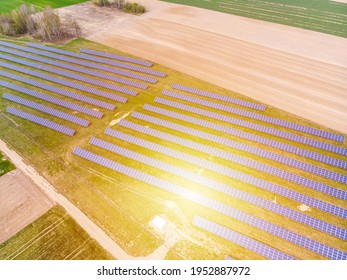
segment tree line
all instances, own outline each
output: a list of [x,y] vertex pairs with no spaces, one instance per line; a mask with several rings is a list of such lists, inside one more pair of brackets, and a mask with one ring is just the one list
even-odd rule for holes
[[104,6],[109,7],[113,7],[123,11],[126,12],[137,14],[141,14],[146,12],[146,11],[145,7],[135,2],[127,2],[124,0],[115,0],[111,2],[108,0],[93,0],[93,3],[98,6],[102,7]]

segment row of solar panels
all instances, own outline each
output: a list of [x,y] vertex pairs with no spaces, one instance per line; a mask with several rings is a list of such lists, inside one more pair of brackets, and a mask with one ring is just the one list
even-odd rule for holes
[[[204,176],[197,175],[197,174],[176,166],[152,158],[115,145],[97,138],[92,138],[90,142],[92,144],[117,154],[133,160],[138,163],[142,163],[188,180],[230,196],[265,209],[298,222],[309,226],[340,238],[347,238],[347,231],[343,229],[314,218],[308,216],[262,198],[224,184]],[[163,146],[155,144],[133,136],[116,131],[109,131],[104,132],[108,135],[110,135],[120,140],[146,148],[152,151],[158,152],[186,162],[193,163],[189,160],[195,157],[169,149]],[[205,166],[201,158],[202,163],[198,166],[214,170],[210,167],[214,164],[210,162],[210,166]],[[347,216],[346,210],[343,216]],[[193,164],[198,165],[195,161]]]
[[283,239],[331,259],[346,259],[346,254],[343,252],[331,247],[313,240],[289,230],[268,222],[264,220],[248,214],[242,211],[233,208],[227,205],[190,190],[156,177],[119,163],[77,147],[74,149],[73,154],[110,169],[130,177],[174,194],[193,202],[197,203],[210,209],[254,227],[262,231],[266,232]]
[[106,59],[100,58],[94,56],[77,53],[72,52],[59,49],[46,46],[29,42],[29,43],[26,44],[31,47],[45,50],[57,53],[82,59],[100,63],[114,66],[138,72],[156,76],[160,77],[164,77],[167,75],[163,72],[154,70],[142,67],[126,64],[120,62],[112,61]]
[[157,83],[157,79],[152,77],[143,75],[136,73],[131,72],[120,69],[114,68],[96,63],[93,63],[79,59],[76,59],[62,55],[58,55],[51,52],[43,51],[14,44],[6,42],[0,41],[0,45],[9,47],[27,52],[33,54],[35,54],[55,59],[59,61],[63,61],[71,63],[90,68],[95,69],[101,70],[107,72],[128,77],[142,81],[153,83]]
[[[155,149],[156,151],[180,160],[183,160],[190,163],[213,171],[220,174],[231,178],[257,187],[294,200],[337,216],[344,218],[347,216],[347,210],[328,203],[282,187],[277,185],[236,170],[190,155],[166,147],[162,147],[153,143],[154,144],[147,144],[147,148]],[[145,127],[128,121],[122,120],[118,125],[134,130],[134,131],[149,135],[173,143],[177,143],[177,137],[154,129]],[[203,149],[199,149],[198,145],[193,149],[201,151],[209,155],[208,150]],[[114,136],[111,130],[106,130],[106,134]],[[137,142],[141,142],[144,146],[145,141],[137,139]],[[142,120],[148,120],[145,116]],[[190,147],[190,145],[182,145],[186,147]]]
[[[62,76],[77,80],[102,87],[123,93],[134,96],[138,95],[137,91],[122,87],[102,81],[88,78],[88,77],[83,76],[69,72],[54,68],[38,64],[38,63],[31,62],[26,60],[16,58],[12,56],[5,55],[0,53],[0,58],[13,62],[27,66],[42,70]],[[0,51],[4,49],[0,48]]]
[[96,95],[110,99],[116,101],[123,103],[127,103],[127,98],[120,96],[107,92],[97,89],[88,87],[88,86],[64,79],[53,76],[43,73],[21,67],[11,64],[0,61],[0,66],[26,74],[32,76],[52,82],[65,86]]
[[[252,118],[269,123],[299,131],[303,132],[324,138],[334,140],[340,142],[344,142],[344,136],[337,134],[309,127],[294,123],[271,117],[262,115],[257,113],[253,113],[246,111],[235,110],[231,111],[226,105],[224,109],[232,113]],[[264,111],[266,107],[262,105],[251,102],[246,101],[215,93],[206,91],[199,89],[193,88],[178,84],[172,84],[172,88],[186,92],[190,93],[229,103],[232,103],[243,106]],[[207,106],[212,106],[216,107],[218,103],[207,103],[201,104]]]
[[[185,109],[201,115],[206,116],[220,120],[222,120],[229,123],[248,128],[272,135],[314,147],[333,152],[339,154],[343,155],[347,155],[347,149],[315,140],[290,133],[266,126],[254,123],[255,122],[245,121],[241,119],[229,117],[225,115],[197,108],[179,103],[176,102],[171,104],[173,106],[183,108],[185,107]],[[230,113],[234,113],[254,119],[258,120],[258,118],[252,118],[256,113],[243,110],[235,108],[218,103],[213,103],[213,106],[211,106],[212,102],[205,100],[197,98],[191,96],[183,95],[179,93],[164,90],[163,94],[174,98],[190,102],[195,104],[202,105],[208,107],[217,109],[221,111],[226,111]],[[167,103],[170,101],[161,98],[157,98],[158,103]],[[262,117],[262,119],[275,119],[264,115],[256,114]]]
[[114,110],[116,107],[115,105],[102,101],[92,98],[79,94],[70,91],[44,83],[21,76],[17,75],[4,71],[0,70],[0,76],[1,76],[12,79],[13,80],[25,83],[31,85],[65,96],[93,105],[110,110]]
[[[342,160],[338,159],[315,152],[303,149],[295,146],[280,142],[264,137],[251,133],[243,131],[227,126],[204,120],[179,113],[151,105],[145,104],[143,109],[156,113],[184,121],[190,123],[208,128],[213,130],[232,135],[272,147],[294,154],[312,159],[318,161],[331,165],[345,169],[347,168],[347,161]],[[173,106],[173,100],[168,102]]]

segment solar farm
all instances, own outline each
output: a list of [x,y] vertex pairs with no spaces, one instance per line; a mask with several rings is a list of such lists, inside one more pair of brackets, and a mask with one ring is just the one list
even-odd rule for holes
[[274,260],[319,259],[347,260],[347,147],[345,135],[237,94],[161,66],[86,40],[79,39],[60,47],[44,45],[26,41],[2,39],[0,43],[0,80],[1,100],[0,136],[9,143],[56,187],[58,191],[70,200],[99,226],[129,254],[138,257],[149,255],[166,242],[168,235],[152,226],[151,221],[158,216],[163,217],[177,241],[168,250],[166,259],[270,259]]

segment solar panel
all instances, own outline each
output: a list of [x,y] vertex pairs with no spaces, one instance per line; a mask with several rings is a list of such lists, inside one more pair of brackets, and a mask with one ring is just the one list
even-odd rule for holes
[[[311,217],[299,212],[293,210],[243,191],[234,188],[216,181],[204,176],[197,175],[197,174],[167,163],[132,151],[115,145],[97,138],[92,138],[89,143],[117,154],[131,159],[139,163],[143,163],[153,167],[159,169],[209,188],[260,207],[316,229],[317,229],[340,238],[347,238],[347,230],[335,226],[320,220]],[[107,129],[105,132],[106,134],[150,150],[164,154],[177,159],[197,165],[197,157],[182,153],[148,141],[117,131]],[[201,159],[202,163],[197,166],[212,170],[213,170],[213,163]],[[344,216],[347,217],[347,209]]]
[[38,87],[61,95],[69,97],[73,99],[79,100],[84,102],[90,104],[110,110],[114,110],[115,109],[115,105],[82,95],[65,90],[60,88],[43,83],[36,80],[34,80],[21,76],[17,75],[4,71],[0,70],[0,76],[2,76],[18,81]]
[[256,253],[267,258],[271,260],[294,260],[295,258],[282,252],[260,242],[250,238],[237,232],[227,228],[209,220],[195,214],[192,224],[195,226],[205,230],[227,240]]
[[[0,54],[0,58],[1,58],[27,66],[46,71],[52,73],[70,78],[76,80],[82,81],[91,84],[110,89],[116,91],[135,96],[137,95],[137,92],[133,90],[115,85],[106,82],[93,79],[91,79],[88,77],[83,76],[69,72],[54,68],[42,65],[36,63],[6,55],[2,54]],[[33,72],[37,74],[38,72]],[[62,80],[65,81],[69,81],[67,80]]]
[[229,103],[240,105],[246,107],[263,111],[266,109],[266,105],[259,104],[252,102],[236,98],[207,91],[195,88],[189,87],[183,85],[177,84],[173,83],[175,84],[172,84],[172,88],[178,90],[203,96],[218,100]]
[[190,201],[197,203],[210,209],[250,225],[276,236],[298,245],[302,247],[332,259],[346,259],[347,257],[345,253],[321,243],[310,239],[301,235],[258,218],[214,200],[195,192],[178,186],[174,184],[127,166],[90,152],[81,148],[76,147],[73,152],[75,155],[100,165],[137,180],[166,191],[172,194],[177,195]]
[[6,112],[19,117],[30,121],[43,126],[59,132],[69,136],[73,136],[75,134],[75,130],[71,129],[67,127],[54,122],[48,120],[29,113],[16,109],[12,107],[9,107],[6,111]]
[[[347,201],[347,192],[323,184],[298,175],[293,174],[282,169],[280,169],[240,156],[215,148],[195,142],[150,128],[144,127],[121,119],[120,125],[158,138],[202,152],[206,154],[215,156],[255,169],[287,180],[328,194]],[[155,121],[156,125],[160,123],[158,119],[152,118],[148,118],[146,115],[134,113],[133,116],[140,119],[146,119],[146,121]],[[270,185],[261,181],[255,181],[249,178],[248,182],[258,183],[257,186],[266,186],[268,185],[269,189],[273,189]],[[233,177],[236,179],[244,178],[242,174],[237,177]],[[306,202],[300,201],[304,203],[309,203],[305,198],[304,200]],[[170,124],[168,121],[163,124]]]
[[[329,151],[335,153],[343,155],[347,155],[347,149],[308,138],[276,129],[271,127],[266,126],[257,124],[249,121],[245,121],[237,118],[229,117],[225,115],[217,113],[176,102],[156,97],[155,102],[176,108],[219,120],[232,124],[235,124],[239,126],[245,127],[265,133],[300,143],[310,146]],[[172,93],[164,90],[162,94],[172,97],[181,99],[187,101],[196,103],[202,105],[211,107],[209,105],[209,101],[199,99],[199,103],[194,101],[194,97],[188,96],[184,96],[177,93]],[[213,108],[223,110],[224,105],[220,104],[216,104]],[[243,111],[236,108],[229,107],[227,108],[232,108],[228,111]],[[252,112],[245,111],[246,115],[248,115]]]
[[2,86],[10,89],[15,90],[24,94],[35,97],[39,99],[44,100],[49,102],[60,106],[66,108],[76,111],[98,118],[102,118],[103,114],[102,112],[99,112],[70,102],[63,100],[47,95],[20,86],[7,82],[0,80],[0,86]]
[[22,46],[0,41],[0,45],[1,45],[17,49],[47,57],[56,59],[59,61],[63,61],[76,64],[90,68],[102,70],[107,72],[116,74],[132,78],[139,80],[148,82],[152,83],[156,83],[158,81],[155,78],[139,74],[123,70],[101,65],[100,64],[87,62],[79,59],[73,59],[73,58],[55,54],[50,52],[37,50],[38,49],[34,49]]
[[150,67],[151,65],[152,67],[153,63],[148,61],[137,59],[136,59],[129,57],[112,54],[100,52],[98,51],[81,48],[80,51],[80,52],[103,57],[108,58],[119,60],[136,64]]
[[[203,160],[200,158],[195,158],[184,156],[185,160],[193,164],[204,167],[218,173],[252,185],[278,194],[292,199],[332,214],[340,217],[345,218],[346,216],[346,210],[336,206],[296,192],[289,189],[287,189],[275,184],[235,170]],[[154,123],[153,118],[149,116],[145,115],[140,115],[138,112],[133,113],[133,117],[137,118],[142,119],[149,122]],[[160,134],[152,134],[156,137],[160,138]],[[148,130],[144,130],[142,133],[149,134]],[[170,153],[175,156],[178,152],[177,150],[175,153]],[[161,122],[155,123],[161,125]],[[122,124],[125,122],[121,122],[121,126]],[[133,126],[129,128],[133,129]],[[170,150],[166,150],[167,152]]]
[[53,76],[43,73],[21,67],[15,66],[15,65],[3,62],[0,61],[0,66],[13,70],[32,76],[36,77],[52,82],[72,88],[80,90],[86,92],[90,93],[110,99],[116,101],[123,103],[126,103],[127,99],[127,98],[120,96],[107,92],[93,88],[88,87],[82,84],[77,83],[64,79]]
[[5,93],[3,96],[3,98],[28,107],[51,115],[60,118],[77,124],[86,127],[91,123],[89,121],[85,120],[67,113],[36,103],[31,101],[11,94]]
[[239,130],[223,125],[188,116],[188,115],[178,113],[165,109],[147,104],[145,104],[143,109],[156,113],[160,114],[188,122],[208,128],[214,130],[232,135],[269,146],[294,154],[309,158],[318,161],[334,166],[342,168],[347,170],[347,161],[341,160],[318,153],[304,149],[284,143],[273,140],[254,134]]
[[[23,52],[10,49],[8,49],[0,47],[0,51],[8,53],[33,60],[56,66],[78,72],[105,79],[127,85],[146,90],[148,87],[146,84],[115,76],[84,68],[69,64],[44,58],[34,55]],[[108,83],[105,84],[108,85]]]
[[[310,127],[305,126],[298,124],[293,123],[275,118],[259,114],[258,113],[244,112],[243,115],[247,116],[274,124],[292,129],[310,134],[324,138],[334,140],[340,142],[344,142],[344,136],[337,134],[324,131]],[[177,84],[172,84],[172,88],[191,93],[203,96],[222,101],[226,102],[235,103],[230,100],[234,100],[232,98],[227,96],[221,95],[214,93],[205,91],[198,89],[192,88]],[[234,103],[239,105],[243,104]],[[210,103],[211,106],[214,103]],[[225,108],[227,109],[227,105]],[[263,105],[258,105],[261,106]]]
[[134,71],[152,75],[160,77],[164,77],[167,75],[163,72],[154,70],[146,68],[123,63],[114,61],[110,61],[106,59],[94,57],[94,56],[77,53],[72,52],[46,46],[33,43],[30,42],[26,44],[28,45],[28,46],[53,52],[69,56],[76,57],[82,59],[88,60],[118,67],[131,70]]

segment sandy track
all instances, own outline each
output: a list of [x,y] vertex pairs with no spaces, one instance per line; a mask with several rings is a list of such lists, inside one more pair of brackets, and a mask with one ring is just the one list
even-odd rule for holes
[[[310,31],[218,13],[192,7],[186,7],[153,0],[145,0],[140,2],[151,11],[143,16],[132,16],[116,13],[112,19],[107,15],[107,25],[103,24],[97,33],[95,26],[90,33],[85,29],[86,38],[153,61],[174,69],[239,93],[342,132],[347,133],[347,51],[347,39]],[[76,6],[61,9],[62,16],[67,11],[77,10]],[[83,8],[88,9],[87,3]]]

